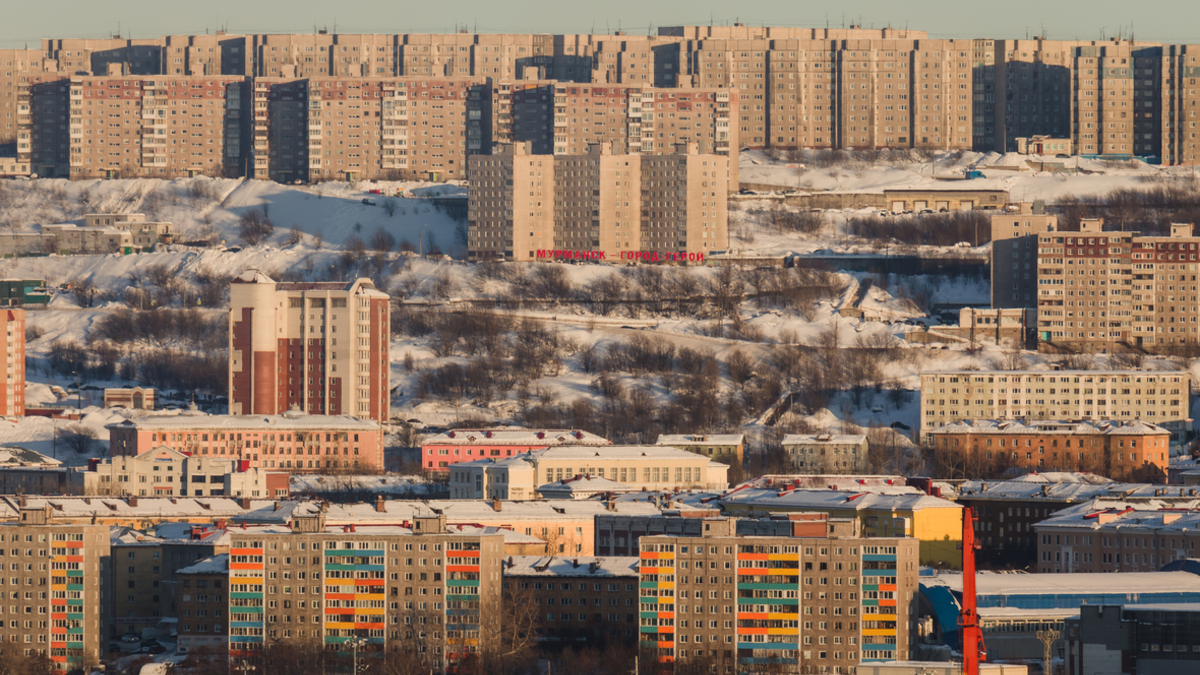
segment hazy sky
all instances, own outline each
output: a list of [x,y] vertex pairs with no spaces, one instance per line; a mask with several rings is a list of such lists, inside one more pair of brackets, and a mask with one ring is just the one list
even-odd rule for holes
[[392,2],[385,0],[354,0],[344,3],[321,0],[122,0],[110,3],[91,0],[46,0],[30,2],[11,1],[0,12],[0,47],[36,46],[42,37],[105,37],[119,30],[126,37],[150,37],[170,33],[201,33],[224,25],[230,33],[307,32],[318,26],[344,33],[452,32],[457,26],[487,32],[601,33],[621,28],[632,34],[645,34],[652,26],[741,22],[754,25],[819,27],[858,23],[866,27],[903,26],[926,31],[933,37],[1022,37],[1043,32],[1052,39],[1091,39],[1133,32],[1137,39],[1179,43],[1200,43],[1200,3],[1195,0],[1009,0],[987,3],[976,0],[849,0],[821,3],[784,0],[444,0],[440,2]]

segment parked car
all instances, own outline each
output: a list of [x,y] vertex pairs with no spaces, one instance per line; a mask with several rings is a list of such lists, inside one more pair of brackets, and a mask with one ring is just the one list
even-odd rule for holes
[[129,644],[141,642],[141,637],[134,633],[127,633],[121,637],[120,642]]
[[146,645],[140,648],[137,653],[155,655],[164,653],[166,649],[163,645],[156,643],[151,643],[153,644]]
[[365,198],[361,200],[362,204],[370,206],[375,206],[375,202],[372,200]]

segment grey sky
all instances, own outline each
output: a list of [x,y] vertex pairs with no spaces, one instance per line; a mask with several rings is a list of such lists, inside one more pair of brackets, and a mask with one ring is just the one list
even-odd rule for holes
[[199,33],[226,25],[230,33],[307,32],[316,26],[349,33],[450,32],[459,26],[489,32],[599,33],[621,28],[632,34],[646,34],[650,26],[741,22],[749,24],[818,27],[860,23],[865,27],[891,25],[928,31],[931,37],[1023,37],[1044,31],[1051,38],[1090,39],[1133,32],[1138,39],[1177,43],[1200,42],[1200,3],[1195,0],[1092,0],[1084,3],[1067,0],[1010,0],[984,3],[977,0],[847,0],[821,3],[778,0],[463,0],[399,3],[386,0],[354,0],[344,3],[315,0],[121,0],[111,3],[88,0],[43,0],[39,2],[10,2],[0,13],[0,47],[36,46],[42,37],[104,37],[120,29],[123,36],[151,37],[169,33]]

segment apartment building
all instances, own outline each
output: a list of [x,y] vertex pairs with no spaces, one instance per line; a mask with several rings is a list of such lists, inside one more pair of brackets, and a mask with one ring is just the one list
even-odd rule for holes
[[114,455],[108,458],[91,460],[86,471],[77,471],[71,478],[73,494],[122,496],[128,495],[158,497],[192,496],[197,497],[211,496],[246,497],[258,499],[287,497],[289,493],[289,472],[245,466],[245,461],[230,457],[212,457],[186,454],[162,445],[152,450],[134,455]]
[[609,145],[593,145],[587,155],[531,155],[526,144],[513,144],[492,155],[472,156],[468,220],[468,255],[472,260],[497,259],[529,261],[562,257],[632,261],[687,262],[728,246],[726,186],[729,168],[726,156],[700,154],[696,145],[678,146],[673,154],[653,155],[619,154]]
[[598,556],[623,556],[637,554],[642,536],[684,536],[697,537],[713,532],[713,527],[719,534],[728,527],[724,520],[735,520],[734,526],[737,536],[797,536],[816,533],[823,534],[827,526],[828,513],[789,513],[758,519],[743,518],[729,519],[721,515],[719,510],[672,510],[657,514],[629,515],[608,513],[596,516],[595,551]]
[[878,539],[857,537],[848,523],[828,521],[828,530],[821,536],[785,537],[738,536],[731,528],[697,537],[649,536],[640,539],[641,575],[641,648],[652,651],[660,662],[686,663],[690,657],[715,657],[738,670],[773,659],[797,671],[847,672],[862,662],[906,660],[913,643],[912,624],[917,602],[917,542],[910,538]]
[[41,654],[49,657],[55,671],[68,671],[100,662],[110,636],[109,599],[111,590],[107,586],[111,564],[108,527],[104,526],[50,524],[48,509],[30,509],[21,511],[19,522],[0,525],[0,558],[5,566],[24,570],[24,577],[14,570],[9,581],[30,590],[9,592],[8,613],[22,617],[3,622],[0,633],[3,640],[18,646],[26,655]]
[[660,434],[655,445],[673,447],[706,456],[712,459],[723,460],[741,465],[743,457],[744,441],[744,434]]
[[978,523],[979,540],[991,553],[980,561],[983,569],[1026,569],[1035,567],[1038,556],[1038,542],[1034,526],[1057,513],[1068,513],[1077,507],[1090,513],[1108,507],[1099,505],[1120,503],[1139,508],[1151,508],[1151,504],[1190,508],[1198,497],[1194,488],[1168,490],[1160,485],[1141,483],[1120,483],[1098,475],[1073,472],[1035,471],[1010,480],[996,481],[968,480],[959,486],[955,501],[965,507],[971,507]]
[[1149,572],[1161,570],[1168,564],[1196,557],[1200,537],[1195,530],[1200,518],[1195,496],[1188,505],[1161,510],[1154,504],[1134,505],[1120,502],[1085,504],[1062,511],[1034,525],[1037,541],[1037,571],[1044,573],[1111,572]]
[[635,646],[639,630],[639,560],[637,556],[615,557],[573,556],[568,557],[511,556],[501,561],[504,579],[504,602],[536,608],[541,628],[538,641],[563,646],[602,648],[609,645]]
[[329,468],[382,468],[383,434],[379,424],[371,420],[339,415],[311,415],[294,410],[278,415],[220,415],[197,414],[141,416],[108,425],[111,457],[136,457],[149,452],[161,452],[162,448],[204,459],[239,461],[238,469],[258,468],[300,473]]
[[247,107],[250,91],[245,78],[233,76],[141,76],[105,75],[70,78],[68,135],[58,139],[69,144],[71,179],[134,177],[174,178],[202,175],[206,176],[244,175],[243,137],[247,131],[241,111]]
[[456,463],[487,457],[496,458],[509,458],[532,450],[561,445],[588,446],[610,446],[612,442],[595,434],[577,429],[527,429],[516,427],[477,428],[459,428],[428,437],[422,442],[422,465],[426,472],[443,472]]
[[503,535],[447,534],[445,517],[415,518],[410,527],[347,528],[342,532],[328,532],[319,517],[294,520],[292,530],[264,529],[233,532],[231,536],[229,591],[230,652],[233,656],[254,654],[269,640],[318,640],[327,645],[343,644],[356,637],[366,640],[366,650],[412,650],[435,669],[454,668],[462,659],[478,652],[497,635],[502,586]]
[[1200,639],[1200,608],[1193,604],[1152,604],[1133,601],[1121,604],[1085,605],[1080,607],[1078,614],[1067,618],[1062,633],[1065,644],[1065,675],[1151,675],[1159,673],[1182,673],[1200,669],[1200,653],[1193,648]]
[[199,560],[176,571],[176,581],[174,589],[178,597],[177,627],[178,639],[178,653],[185,654],[198,649],[218,656],[227,654],[229,646],[228,632],[230,603],[228,599],[229,553],[222,553]]
[[273,415],[296,408],[314,415],[352,415],[384,424],[389,420],[390,394],[387,364],[390,325],[388,296],[367,279],[344,282],[276,282],[257,270],[249,270],[234,279],[230,288],[230,337],[229,410],[231,414]]
[[971,466],[999,466],[1088,472],[1121,480],[1130,479],[1153,482],[1165,482],[1170,455],[1171,432],[1162,427],[1139,420],[1125,421],[1063,421],[1041,420],[1026,421],[964,420],[927,431],[925,437],[935,454],[935,463],[961,470]]
[[1039,295],[1039,351],[1066,349],[1075,351],[1112,353],[1133,347],[1160,351],[1200,342],[1197,325],[1200,315],[1195,286],[1184,273],[1194,266],[1200,239],[1195,235],[1193,224],[1171,224],[1171,236],[1152,236],[1134,232],[1103,232],[1104,219],[1083,219],[1078,233],[1066,232],[1040,235],[1038,253]]
[[1039,266],[1039,236],[1044,233],[1058,231],[1057,216],[1044,214],[1044,203],[1020,203],[1017,213],[1005,212],[991,216],[991,239],[992,243],[990,255],[991,279],[991,309],[1036,308],[1039,304],[1038,270]]
[[817,474],[826,475],[849,474],[861,474],[867,472],[867,456],[868,444],[866,435],[842,434],[787,434],[781,442],[784,452],[792,462],[793,470],[800,474]]
[[520,501],[537,498],[536,489],[544,484],[580,475],[602,477],[631,487],[651,489],[695,488],[723,490],[728,487],[727,476],[728,466],[701,455],[665,446],[626,446],[597,447],[559,446],[536,450],[505,459],[486,458],[454,465],[450,472],[450,494],[453,499],[496,499]]
[[25,311],[17,308],[0,309],[0,322],[3,326],[3,331],[0,335],[3,347],[5,366],[3,378],[3,397],[0,397],[0,416],[14,418],[23,417],[25,413],[25,350],[26,346],[25,323]]
[[1190,374],[1184,371],[1108,370],[1073,371],[1069,370],[1047,371],[1014,370],[1010,371],[926,371],[921,374],[921,432],[925,433],[939,427],[964,420],[1104,420],[1125,422],[1139,420],[1170,430],[1174,444],[1190,437]]
[[[702,153],[723,155],[730,159],[729,192],[739,190],[737,167],[739,149],[737,125],[739,98],[738,89],[673,87],[668,88],[633,85],[614,85],[549,82],[547,83],[492,84],[493,108],[492,139],[497,144],[528,142],[534,154],[585,155],[592,144],[611,143],[632,153],[654,154],[671,153],[679,143],[696,143]],[[507,115],[495,109],[497,102],[509,111]]]

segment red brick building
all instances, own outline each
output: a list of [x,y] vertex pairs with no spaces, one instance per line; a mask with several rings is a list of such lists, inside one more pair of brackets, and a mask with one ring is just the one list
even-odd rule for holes
[[1130,422],[1100,421],[1027,421],[964,420],[926,432],[926,441],[934,451],[936,461],[945,477],[957,477],[957,472],[976,473],[981,469],[1022,467],[1046,470],[1085,471],[1113,478],[1165,482],[1170,453],[1170,430],[1138,420]]

